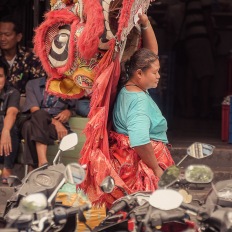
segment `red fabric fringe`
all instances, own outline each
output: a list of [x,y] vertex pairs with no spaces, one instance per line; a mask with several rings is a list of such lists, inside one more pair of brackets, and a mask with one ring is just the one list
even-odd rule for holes
[[[96,69],[97,73],[95,81],[94,80],[93,94],[91,98],[91,110],[89,114],[90,119],[84,131],[86,135],[86,141],[81,151],[81,157],[79,161],[82,164],[87,164],[87,176],[85,181],[80,185],[87,194],[89,196],[95,195],[95,199],[90,200],[95,204],[102,204],[104,199],[105,199],[104,194],[100,189],[100,185],[103,180],[107,175],[111,175],[116,176],[110,165],[109,156],[109,146],[107,126],[109,110],[111,100],[110,99],[115,97],[115,91],[111,92],[111,90],[116,88],[115,84],[118,82],[120,71],[119,58],[117,57],[113,62],[114,46],[114,42],[111,43],[111,48],[104,56],[98,65]],[[109,196],[111,198],[113,197]]]
[[80,53],[81,57],[88,59],[92,58],[97,51],[98,50],[99,40],[100,36],[103,34],[104,30],[104,24],[103,9],[100,3],[100,1],[92,0],[83,0],[84,10],[84,12],[87,18],[85,27],[78,41],[78,50]]
[[93,149],[91,150],[101,149],[106,158],[109,159],[109,149],[108,140],[107,125],[108,117],[109,103],[111,86],[110,85],[111,83],[110,78],[114,70],[114,63],[112,62],[109,66],[98,78],[95,82],[95,89],[94,94],[91,98],[91,102],[94,102],[93,107],[91,109],[90,119],[84,131],[86,134],[86,141],[81,152],[82,156],[80,162],[86,163],[84,162],[88,160],[89,151],[86,151],[86,147]]
[[97,107],[104,106],[104,102],[102,101],[104,93],[107,91],[107,86],[106,86],[110,78],[110,76],[112,74],[108,74],[109,76],[104,76],[100,74],[106,71],[105,70],[109,67],[112,62],[114,51],[115,44],[115,40],[113,39],[112,39],[109,44],[110,44],[110,48],[104,55],[94,70],[95,74],[95,78],[93,87],[92,89],[93,93],[91,97],[90,110],[89,115],[87,115],[91,118],[94,114],[95,116],[95,111]]
[[121,13],[118,23],[118,27],[117,34],[116,34],[119,41],[121,40],[121,34],[124,28],[126,28],[128,26],[128,22],[131,14],[131,9],[134,2],[134,0],[123,0]]

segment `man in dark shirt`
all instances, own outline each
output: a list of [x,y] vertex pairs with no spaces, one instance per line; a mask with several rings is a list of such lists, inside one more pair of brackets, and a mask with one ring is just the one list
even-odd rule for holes
[[28,80],[34,79],[40,77],[45,77],[46,75],[42,67],[40,62],[31,51],[27,50],[24,47],[18,46],[22,39],[22,32],[21,27],[18,22],[11,17],[6,17],[0,20],[0,59],[8,65],[9,69],[9,81],[14,87],[20,91],[20,95],[25,93],[25,87]]
[[15,125],[16,117],[18,113],[19,109],[19,105],[20,95],[16,89],[12,87],[7,84],[7,68],[4,63],[0,61],[0,159],[4,161],[4,167],[2,173],[2,182],[7,184],[7,177],[12,174],[12,171],[17,153],[19,143],[18,139],[17,132]]
[[25,161],[24,159],[25,164],[33,166],[38,163],[38,166],[41,166],[47,163],[47,159],[46,155],[47,149],[47,145],[53,144],[54,140],[61,139],[66,135],[71,132],[68,122],[69,118],[75,113],[75,105],[77,100],[64,99],[51,95],[45,90],[46,82],[46,78],[39,78],[34,80],[29,81],[26,86],[26,99],[25,104],[22,111],[31,113],[27,120],[22,124],[22,136],[25,140],[24,151]]

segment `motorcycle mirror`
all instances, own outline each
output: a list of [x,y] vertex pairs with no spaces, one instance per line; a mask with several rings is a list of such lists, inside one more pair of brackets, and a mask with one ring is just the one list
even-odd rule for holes
[[114,180],[111,176],[107,176],[102,182],[100,186],[101,190],[105,193],[111,193],[113,190],[115,186],[115,182]]
[[183,196],[179,193],[178,192],[171,189],[157,189],[156,191],[151,194],[149,201],[150,205],[158,209],[163,210],[170,210],[175,209],[179,207],[183,201]]
[[63,137],[59,145],[59,150],[64,151],[66,151],[72,148],[76,145],[77,145],[78,141],[78,137],[76,133],[71,133]]
[[180,168],[178,166],[172,165],[174,166],[171,166],[165,170],[160,179],[158,183],[158,187],[161,188],[166,188],[168,187],[177,181],[180,175]]
[[194,158],[199,159],[205,158],[211,155],[212,155],[213,152],[215,148],[216,147],[210,144],[208,144],[197,142],[196,142],[192,144],[187,148],[187,155],[186,155],[181,159],[177,165],[178,167],[188,155]]
[[77,145],[78,141],[78,137],[76,133],[71,133],[63,137],[59,145],[59,149],[53,161],[53,165],[55,165],[60,156],[61,151],[66,151],[72,148],[76,145]]
[[211,155],[212,155],[213,151],[215,147],[215,146],[208,144],[196,142],[194,143],[189,147],[188,146],[187,153],[188,155],[197,159],[199,159],[207,157]]
[[31,194],[21,199],[19,206],[21,212],[27,214],[32,214],[42,210],[46,208],[47,206],[47,199],[45,195],[41,193],[34,193],[36,194]]
[[201,183],[199,184],[210,183],[213,179],[213,174],[214,176],[212,169],[205,165],[191,165],[187,167],[185,171],[185,178],[188,182],[193,183]]
[[79,184],[83,182],[86,176],[86,173],[84,169],[80,164],[76,163],[71,163],[66,166],[65,175],[65,177],[68,183],[73,184]]

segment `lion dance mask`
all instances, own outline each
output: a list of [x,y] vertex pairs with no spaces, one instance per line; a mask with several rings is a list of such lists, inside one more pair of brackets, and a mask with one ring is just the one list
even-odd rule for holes
[[61,1],[51,1],[51,11],[46,14],[44,22],[37,28],[34,40],[34,51],[39,57],[46,72],[47,72],[49,80],[47,84],[47,90],[53,94],[65,98],[79,98],[85,95],[90,95],[95,74],[94,69],[108,48],[108,41],[113,38],[113,33],[109,30],[108,17],[104,15],[104,11],[102,5],[106,1],[102,1],[102,4],[98,1],[88,1],[84,0],[74,1]]
[[110,196],[102,192],[99,187],[101,182],[105,176],[110,175],[114,177],[116,184],[123,187],[128,190],[115,171],[110,167],[109,146],[108,136],[109,128],[110,114],[117,90],[117,85],[120,74],[120,62],[128,58],[139,47],[140,37],[139,26],[134,25],[134,17],[140,8],[146,13],[151,0],[51,0],[51,11],[46,13],[44,22],[36,29],[34,41],[34,51],[41,61],[42,65],[48,76],[46,90],[52,94],[64,98],[74,98],[78,99],[84,96],[91,97],[90,105],[89,120],[84,131],[86,136],[86,140],[81,152],[81,157],[79,163],[87,165],[86,178],[81,187],[87,194],[93,204],[100,204],[104,202],[112,203],[120,194]]

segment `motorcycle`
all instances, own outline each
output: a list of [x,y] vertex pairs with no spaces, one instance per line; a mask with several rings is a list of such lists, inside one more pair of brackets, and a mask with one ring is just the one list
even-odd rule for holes
[[[150,198],[150,204],[146,218],[143,221],[143,225],[146,229],[146,231],[154,231],[154,228],[158,226],[163,229],[160,231],[166,231],[165,222],[172,221],[182,222],[183,225],[191,225],[188,229],[192,227],[193,231],[220,232],[232,231],[232,187],[231,180],[224,180],[220,181],[215,184],[213,182],[213,172],[207,165],[190,165],[184,170],[184,176],[181,172],[181,168],[177,166],[172,166],[166,169],[159,182],[159,189],[152,194]],[[197,205],[192,203],[194,200],[185,199],[186,195],[182,193],[183,187],[189,189],[192,184],[194,185],[211,184],[211,189],[202,202],[197,201]],[[175,225],[175,231],[181,231],[185,228],[178,230]],[[170,210],[175,209],[175,212],[171,213]],[[159,213],[156,209],[162,210]],[[186,213],[188,217],[186,220]],[[170,207],[174,204],[173,208]],[[168,213],[165,211],[169,210]]]
[[[107,216],[98,226],[93,229],[93,232],[106,231],[172,231],[183,231],[188,229],[192,229],[197,232],[197,225],[192,220],[188,214],[180,208],[184,199],[182,195],[178,192],[176,190],[164,188],[165,189],[159,189],[152,193],[150,192],[138,192],[128,195],[117,200],[110,209],[107,214]],[[185,176],[191,184],[199,183],[204,184],[208,183],[212,180],[213,174],[211,169],[204,165],[193,165],[185,171]],[[113,180],[109,177],[106,178],[103,183],[105,190],[107,185],[109,186],[109,193],[113,187]],[[199,180],[199,176],[195,174],[197,170],[205,174],[208,178],[203,178]],[[198,207],[193,207],[194,210],[199,210]],[[188,208],[192,209],[189,204]]]
[[[192,228],[193,224],[191,220],[185,218],[186,214],[181,210],[177,210],[174,206],[175,212],[171,214],[158,209],[153,207],[150,200],[155,192],[160,191],[156,190],[154,193],[150,192],[139,192],[133,193],[129,195],[127,194],[123,197],[115,201],[114,203],[107,213],[106,217],[100,224],[100,225],[94,228],[92,232],[107,231],[148,231],[150,227],[148,226],[150,222],[150,215],[158,215],[160,216],[159,222],[162,219],[165,225],[164,230],[156,230],[159,231],[173,231],[169,228],[175,223],[175,231],[183,231],[183,229]],[[212,154],[214,146],[207,144],[197,143],[193,143],[187,150],[187,155],[177,164],[179,165],[187,156],[191,156],[197,158],[203,158],[208,156]],[[165,171],[166,175],[165,174],[160,184],[160,188],[165,185],[169,186],[178,180],[180,176],[180,168],[177,166],[173,166]],[[106,177],[100,186],[103,192],[109,193],[113,191],[115,185],[114,180],[110,177]],[[208,168],[207,170],[206,166],[201,167],[192,165],[185,174],[187,179],[191,179],[192,173],[196,174],[196,169],[201,169],[202,173],[211,170]],[[199,176],[195,175],[195,183],[207,183],[212,180],[213,172],[208,172],[209,178],[199,179]],[[169,199],[177,199],[176,195]],[[177,220],[175,220],[176,218],[181,219],[177,222],[173,222]],[[177,191],[171,190],[175,193]],[[182,200],[184,198],[180,195]],[[171,204],[170,200],[169,202],[170,206]],[[161,226],[159,224],[157,227]],[[169,208],[170,211],[172,208]],[[198,181],[196,181],[197,177]],[[153,212],[154,209],[155,214]]]
[[[0,219],[2,224],[5,224],[7,215],[10,210],[18,207],[21,199],[34,193],[42,193],[46,196],[49,207],[54,208],[55,204],[55,198],[58,191],[65,183],[66,179],[69,172],[66,170],[72,169],[72,172],[78,173],[77,178],[80,178],[80,182],[85,176],[85,172],[82,166],[78,165],[68,166],[68,169],[66,169],[65,165],[60,162],[61,154],[62,152],[73,148],[78,142],[78,138],[76,133],[72,133],[65,136],[61,141],[59,145],[58,151],[53,161],[53,164],[49,166],[48,164],[42,166],[36,169],[29,173],[21,180],[16,176],[11,176],[7,179],[9,184],[13,189],[13,193],[6,203],[5,207],[4,212]],[[72,178],[75,178],[73,175]]]
[[[153,207],[151,211],[146,215],[149,215],[144,222],[145,227],[149,227],[147,231],[153,231],[154,226],[160,225],[158,227],[164,228],[166,221],[170,220],[170,216],[176,221],[183,221],[188,224],[190,221],[192,225],[194,221],[194,231],[217,232],[225,232],[232,231],[232,189],[231,180],[225,180],[217,182],[215,185],[211,182],[213,174],[211,172],[209,168],[203,171],[208,172],[208,176],[212,176],[207,180],[212,183],[212,188],[205,201],[203,205],[188,204],[183,202],[183,197],[180,193],[172,189],[160,189],[153,193],[150,199],[150,203]],[[189,174],[185,175],[190,179],[187,180],[193,183],[199,183],[199,178],[194,178],[197,176],[195,171],[188,170]],[[169,211],[165,215],[165,211],[169,210],[170,205],[174,205],[173,208],[180,210],[192,220],[186,220],[186,216],[179,214],[174,214]],[[162,211],[157,215],[157,211],[153,210],[156,208]],[[173,199],[175,201],[170,204],[169,199]],[[205,165],[202,165],[203,170]],[[162,229],[161,231],[166,231]],[[174,191],[174,195],[172,192]]]
[[[5,217],[6,223],[6,227],[3,231],[9,231],[12,229],[18,229],[15,231],[24,231],[28,232],[35,231],[39,232],[48,231],[62,231],[66,232],[68,231],[73,232],[76,228],[76,215],[78,215],[78,220],[84,223],[86,222],[83,212],[91,208],[91,204],[85,204],[81,206],[73,207],[69,207],[57,204],[53,207],[51,206],[51,202],[44,193],[33,193],[21,198],[18,207],[11,208]],[[68,164],[65,170],[65,178],[67,182],[74,184],[80,184],[84,179],[84,170],[82,166],[76,163]],[[54,193],[51,195],[55,195],[55,191]]]

